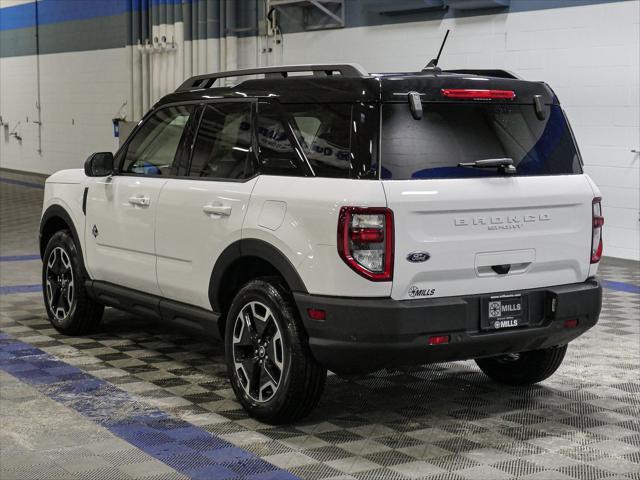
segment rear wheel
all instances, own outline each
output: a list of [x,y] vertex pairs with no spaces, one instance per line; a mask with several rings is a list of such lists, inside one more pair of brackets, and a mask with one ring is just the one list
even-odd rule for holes
[[306,337],[301,327],[293,300],[285,285],[277,278],[264,278],[250,281],[237,294],[229,310],[225,339],[227,367],[231,383],[238,400],[250,415],[263,422],[276,424],[292,422],[307,415],[318,403],[326,381],[326,370],[318,364],[312,356],[308,346]]
[[546,379],[552,375],[560,366],[564,358],[567,349],[567,345],[556,347],[494,357],[478,359],[475,360],[480,369],[488,376],[497,382],[509,385],[528,385],[536,383]]
[[45,307],[50,321],[55,328],[62,333],[70,335],[77,335],[89,332],[99,324],[103,313],[104,307],[91,299],[88,295],[85,286],[85,276],[81,257],[72,237],[68,231],[62,230],[54,234],[48,242],[43,259],[42,282]]

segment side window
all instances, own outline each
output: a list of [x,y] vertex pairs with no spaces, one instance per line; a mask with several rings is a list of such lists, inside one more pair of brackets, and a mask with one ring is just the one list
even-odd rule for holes
[[348,104],[287,104],[283,106],[287,114],[291,116],[297,136],[316,175],[320,177],[351,178],[351,172],[351,112],[352,106]]
[[171,175],[173,162],[185,128],[193,108],[192,106],[175,106],[161,109],[146,120],[140,129],[130,141],[125,152],[121,172],[145,175]]
[[257,132],[259,149],[260,173],[270,175],[295,176],[304,176],[306,171],[301,159],[291,143],[287,130],[277,107],[268,103],[258,103],[258,119]]
[[240,179],[249,177],[252,173],[251,162],[252,155],[251,150],[252,137],[251,120],[251,102],[231,102],[229,103],[218,103],[206,105],[203,114],[198,131],[190,167],[189,176],[194,177],[206,177],[228,179]]

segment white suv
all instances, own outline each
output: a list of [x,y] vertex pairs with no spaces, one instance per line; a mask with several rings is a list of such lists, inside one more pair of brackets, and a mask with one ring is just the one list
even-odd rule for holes
[[[545,379],[559,367],[568,343],[596,324],[601,308],[601,288],[595,277],[602,250],[600,193],[582,169],[582,162],[569,125],[553,91],[544,83],[523,81],[504,71],[442,71],[436,67],[415,73],[368,74],[355,64],[275,67],[193,77],[153,107],[116,154],[94,153],[83,169],[60,171],[47,179],[40,232],[45,306],[52,324],[65,334],[84,334],[99,323],[105,305],[162,320],[178,321],[224,339],[230,380],[239,401],[252,416],[270,423],[288,422],[306,415],[320,399],[327,372],[349,373],[441,361],[472,359],[494,380],[509,384],[527,384]],[[231,87],[213,88],[221,77],[252,77]]]

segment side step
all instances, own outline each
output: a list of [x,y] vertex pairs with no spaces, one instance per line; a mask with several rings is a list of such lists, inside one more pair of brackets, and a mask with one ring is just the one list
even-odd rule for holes
[[190,305],[101,281],[87,280],[85,284],[90,295],[97,301],[105,305],[148,318],[179,325],[193,331],[219,339],[221,338],[219,323],[220,314]]

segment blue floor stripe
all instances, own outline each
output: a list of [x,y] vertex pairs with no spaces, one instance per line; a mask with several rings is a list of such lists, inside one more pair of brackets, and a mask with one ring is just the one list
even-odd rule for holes
[[40,292],[42,291],[42,287],[39,283],[34,285],[18,285],[0,286],[0,296],[5,295],[23,293],[27,293]]
[[261,459],[252,453],[237,447],[205,430],[134,399],[125,391],[104,380],[94,377],[78,368],[62,361],[31,345],[22,342],[0,331],[0,368],[20,380],[63,405],[72,409],[148,454],[190,478],[208,480],[297,480],[296,476]]
[[21,186],[32,188],[40,189],[44,189],[44,184],[40,184],[29,182],[12,179],[1,177],[0,178],[0,182],[3,183]]
[[4,256],[0,256],[0,262],[9,262],[26,261],[39,260],[41,259],[40,255],[36,254],[32,254],[30,255],[22,255]]
[[608,289],[631,293],[640,293],[640,287],[639,285],[622,282],[613,281],[605,280],[601,281],[603,287]]

